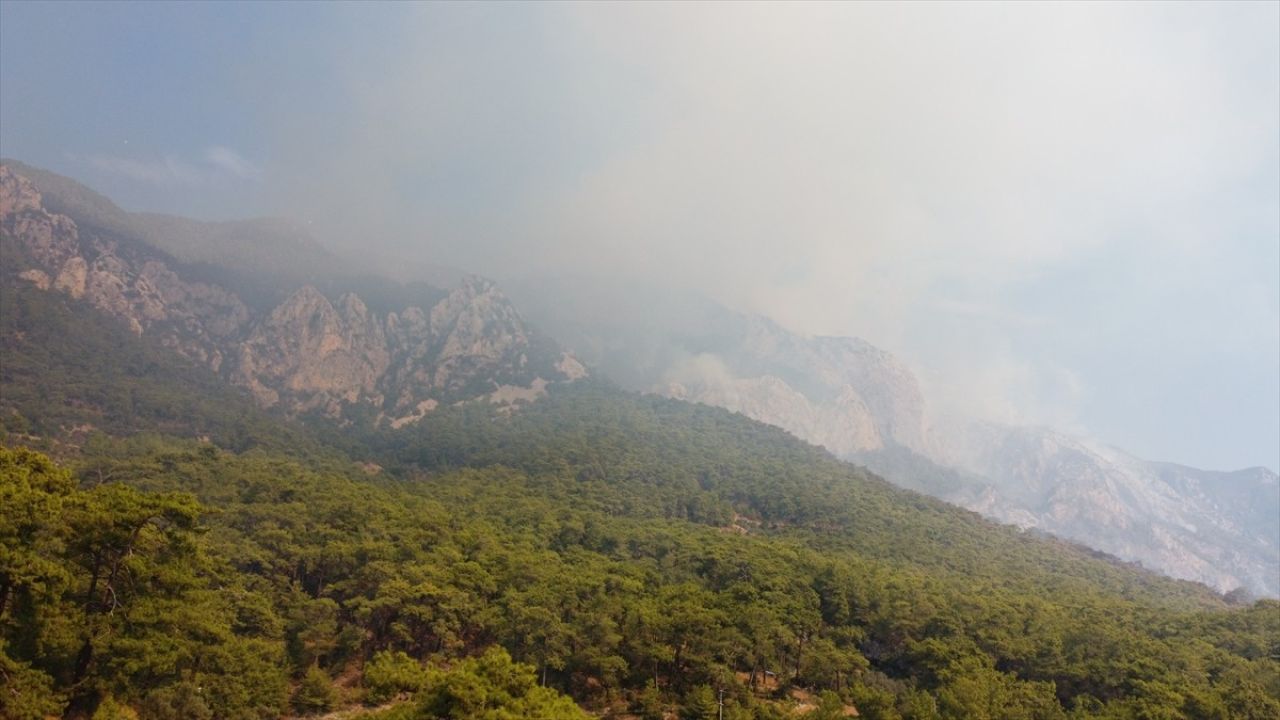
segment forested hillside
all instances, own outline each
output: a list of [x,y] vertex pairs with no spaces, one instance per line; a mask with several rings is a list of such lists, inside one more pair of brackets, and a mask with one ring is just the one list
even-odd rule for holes
[[0,0],[0,720],[1280,720],[1280,314],[1280,3],[15,2]]
[[273,718],[354,706],[399,718],[719,716],[731,718],[836,717],[855,711],[868,718],[1271,718],[1280,713],[1280,603],[1232,608],[1205,586],[1171,580],[1070,544],[1027,534],[899,488],[771,427],[721,409],[622,391],[601,379],[554,386],[538,401],[444,405],[401,430],[369,422],[286,417],[260,409],[246,392],[86,302],[8,278],[0,287],[0,415],[6,448],[0,461],[0,660],[3,715],[16,718]]
[[1269,601],[1233,611],[1206,588],[1173,581],[981,520],[977,516],[901,490],[764,425],[709,407],[628,394],[595,382],[564,388],[509,415],[477,403],[442,411],[411,434],[346,435],[346,458],[259,438],[243,453],[195,440],[141,434],[127,440],[96,434],[84,442],[65,472],[29,450],[4,451],[0,621],[7,716],[267,718],[366,703],[388,717],[578,717],[566,694],[594,715],[716,717],[722,689],[725,717],[838,717],[852,707],[870,718],[1270,718],[1280,710],[1277,664],[1280,606]]
[[534,321],[547,328],[574,354],[625,388],[718,406],[779,427],[846,460],[872,467],[885,479],[1003,522],[1074,540],[1174,577],[1202,582],[1222,592],[1237,590],[1260,597],[1280,597],[1280,479],[1265,467],[1222,473],[1145,461],[1077,428],[1070,432],[977,419],[977,398],[958,405],[946,402],[948,387],[935,385],[928,391],[906,359],[857,337],[810,336],[790,330],[764,316],[733,310],[700,293],[661,284],[549,276],[528,277],[514,284],[513,295]]

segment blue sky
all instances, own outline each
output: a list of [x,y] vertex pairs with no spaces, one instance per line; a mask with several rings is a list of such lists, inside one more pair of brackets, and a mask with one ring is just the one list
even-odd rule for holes
[[1280,464],[1280,8],[1276,3],[704,5],[541,4],[40,3],[0,3],[0,152],[81,179],[129,208],[216,218],[278,213],[310,222],[321,239],[339,249],[404,262],[449,264],[496,276],[553,270],[653,276],[696,287],[738,308],[762,312],[801,332],[859,335],[904,355],[919,371],[941,409],[960,408],[995,419],[1084,429],[1143,456],[1217,468]]

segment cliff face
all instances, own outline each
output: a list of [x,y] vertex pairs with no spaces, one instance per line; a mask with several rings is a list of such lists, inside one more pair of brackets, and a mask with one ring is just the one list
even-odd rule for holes
[[377,389],[378,382],[389,366],[389,353],[383,328],[356,295],[343,295],[336,307],[312,286],[303,286],[256,324],[239,347],[239,361],[232,379],[248,387],[263,406],[274,406],[284,398],[297,410],[323,409],[329,416],[341,415],[342,404],[370,403],[381,408],[384,399]]
[[549,382],[575,380],[581,368],[531,331],[495,284],[471,277],[432,307],[409,306],[381,315],[369,309],[357,294],[348,292],[332,301],[311,284],[301,285],[274,307],[256,312],[227,288],[185,277],[180,265],[142,240],[96,230],[83,231],[73,218],[49,211],[36,185],[6,165],[0,165],[0,225],[6,246],[6,274],[46,290],[66,293],[124,321],[134,333],[152,335],[165,345],[248,389],[260,404],[290,413],[318,412],[339,419],[359,411],[399,427],[418,419],[441,403],[484,397],[498,400],[536,397]]
[[677,398],[721,406],[778,426],[842,456],[898,444],[923,453],[929,444],[924,400],[915,377],[897,358],[858,339],[829,337],[806,338],[790,333],[764,318],[745,318],[741,338],[716,353],[707,353],[672,366],[653,390]]
[[672,382],[657,388],[658,392],[669,397],[718,406],[785,429],[793,434],[838,454],[847,454],[884,447],[884,442],[871,411],[858,393],[848,387],[831,403],[815,403],[776,376],[763,376],[754,378],[723,378],[713,382]]
[[64,215],[50,213],[44,208],[41,195],[31,182],[0,164],[0,229],[21,255],[19,276],[43,289],[64,292],[124,321],[134,333],[152,332],[167,346],[218,371],[224,368],[228,347],[249,323],[249,309],[232,294],[208,283],[184,281],[159,259],[149,256],[145,251],[112,238],[81,234],[75,222]]
[[[430,311],[428,342],[424,347],[434,369],[430,379],[432,387],[451,392],[461,391],[485,372],[485,368],[502,368],[505,372],[518,371],[528,363],[526,352],[533,342],[518,313],[493,283],[472,276]],[[405,335],[401,343],[412,343],[412,336]]]
[[983,479],[946,498],[993,518],[1079,540],[1104,551],[1181,578],[1200,581],[1224,592],[1241,586],[1261,595],[1280,596],[1280,478],[1262,467],[1232,472],[1214,472],[1139,459],[1112,447],[1042,428],[1014,427],[969,421],[949,421],[946,441],[939,451],[941,460]]

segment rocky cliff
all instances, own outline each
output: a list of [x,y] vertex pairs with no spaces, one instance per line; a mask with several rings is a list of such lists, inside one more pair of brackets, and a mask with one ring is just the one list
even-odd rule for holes
[[999,520],[1080,540],[1098,549],[1181,578],[1201,581],[1224,592],[1241,586],[1259,595],[1280,595],[1280,478],[1262,467],[1232,472],[1212,472],[1166,463],[1149,462],[1102,443],[1045,428],[1005,426],[969,420],[951,420],[944,424],[937,459],[981,479],[948,494],[949,500]]
[[331,298],[310,283],[298,286],[278,303],[257,309],[223,286],[193,278],[184,264],[140,238],[121,233],[129,215],[117,209],[109,213],[98,202],[93,220],[117,216],[113,231],[80,225],[74,217],[50,211],[37,185],[8,165],[0,165],[0,230],[3,234],[6,280],[28,282],[46,290],[66,293],[122,320],[136,335],[145,333],[248,390],[259,403],[291,414],[319,413],[332,418],[370,417],[400,428],[441,404],[479,398],[504,402],[535,397],[550,383],[580,378],[583,368],[546,338],[532,332],[494,283],[471,276],[431,306],[412,305],[381,313],[371,310],[356,292],[343,292]]
[[160,258],[140,246],[108,237],[81,233],[75,221],[64,215],[51,213],[44,207],[40,193],[29,180],[0,164],[0,229],[6,240],[6,270],[43,289],[64,292],[124,321],[136,334],[153,333],[167,346],[218,371],[224,368],[228,350],[249,322],[249,310],[236,296],[214,285],[183,280]]
[[928,430],[923,397],[916,379],[898,359],[858,339],[829,337],[805,338],[790,333],[763,318],[746,318],[742,341],[717,353],[704,353],[671,366],[651,390],[673,397],[724,407],[783,428],[842,457],[895,444],[926,452],[928,445]]

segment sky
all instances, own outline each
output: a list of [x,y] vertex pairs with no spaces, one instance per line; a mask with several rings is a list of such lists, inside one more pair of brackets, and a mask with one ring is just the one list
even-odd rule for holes
[[271,3],[34,3],[0,2],[0,153],[75,177],[129,208],[215,219],[267,214],[298,218],[333,248],[402,265],[437,263],[498,277],[544,272],[656,278],[700,290],[732,307],[766,315],[801,333],[861,336],[904,357],[918,372],[936,409],[1089,433],[1141,456],[1219,469],[1280,465],[1280,3],[413,4]]

